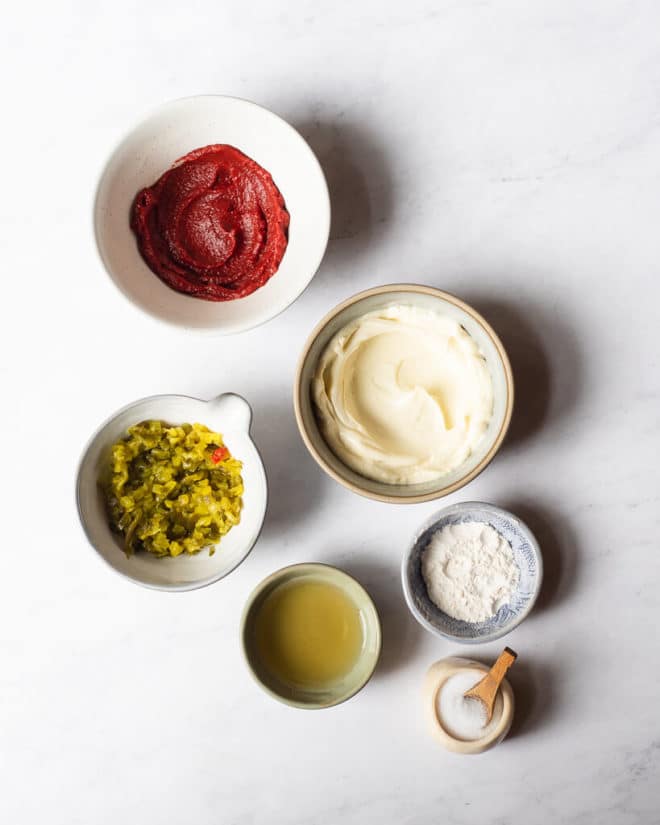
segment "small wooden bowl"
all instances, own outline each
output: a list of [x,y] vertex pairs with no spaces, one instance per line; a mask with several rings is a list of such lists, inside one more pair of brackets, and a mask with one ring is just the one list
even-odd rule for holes
[[424,706],[425,714],[430,724],[434,738],[450,751],[461,754],[477,754],[493,748],[505,738],[512,724],[514,712],[514,694],[509,682],[505,679],[501,682],[500,689],[502,708],[499,723],[488,736],[474,740],[460,740],[451,735],[443,726],[437,711],[437,698],[440,690],[449,677],[465,669],[473,669],[488,673],[489,667],[480,662],[462,657],[448,657],[433,664],[426,674],[423,688]]

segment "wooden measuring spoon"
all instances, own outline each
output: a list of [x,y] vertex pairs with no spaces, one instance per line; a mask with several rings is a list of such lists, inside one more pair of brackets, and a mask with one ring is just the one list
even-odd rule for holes
[[507,672],[517,658],[517,654],[511,649],[506,647],[497,659],[489,671],[482,680],[464,694],[464,698],[469,699],[473,699],[481,701],[486,710],[486,725],[491,721],[492,717],[494,704],[499,687]]

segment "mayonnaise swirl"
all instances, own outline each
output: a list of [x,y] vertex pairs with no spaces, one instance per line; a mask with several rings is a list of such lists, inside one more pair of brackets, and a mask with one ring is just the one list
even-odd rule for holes
[[394,305],[362,316],[338,331],[324,351],[315,370],[312,392],[324,438],[337,457],[358,473],[373,480],[394,484],[414,484],[434,480],[461,465],[476,448],[483,436],[493,412],[493,386],[487,364],[476,342],[457,321],[429,310],[407,305]]

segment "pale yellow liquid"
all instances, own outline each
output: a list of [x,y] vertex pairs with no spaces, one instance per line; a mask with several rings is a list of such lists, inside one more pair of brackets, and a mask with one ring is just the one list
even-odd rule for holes
[[255,621],[255,640],[260,659],[265,668],[282,683],[309,689],[322,688],[340,680],[350,672],[359,657],[363,642],[363,631],[359,611],[354,602],[337,586],[309,578],[299,578],[279,586],[264,600]]

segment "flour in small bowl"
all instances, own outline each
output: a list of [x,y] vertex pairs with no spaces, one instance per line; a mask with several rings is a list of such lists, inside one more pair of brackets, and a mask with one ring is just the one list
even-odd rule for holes
[[421,568],[428,594],[432,602],[446,614],[456,619],[472,623],[482,622],[494,616],[502,606],[509,603],[518,586],[520,574],[509,542],[489,525],[481,522],[465,522],[447,525],[435,533],[422,553]]

